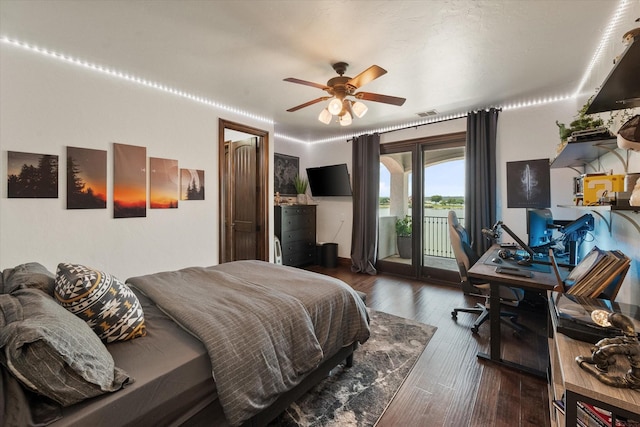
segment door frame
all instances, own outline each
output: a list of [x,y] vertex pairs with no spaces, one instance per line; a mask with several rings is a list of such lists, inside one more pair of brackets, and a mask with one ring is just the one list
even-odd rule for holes
[[[450,271],[423,266],[422,241],[424,208],[423,203],[413,203],[411,213],[413,219],[412,246],[412,261],[411,265],[378,260],[375,267],[380,271],[420,280],[429,280],[435,282],[450,283],[459,281],[459,272]],[[416,174],[415,171],[422,171],[423,166],[424,152],[430,149],[437,149],[454,147],[466,144],[466,131],[418,138],[402,141],[380,144],[380,155],[402,152],[410,152],[412,156],[412,180],[410,184],[413,195],[422,195],[424,186],[423,179],[423,173]]]
[[246,125],[219,118],[218,125],[219,134],[218,149],[218,160],[219,196],[218,201],[219,223],[219,264],[231,261],[226,259],[226,228],[225,189],[229,181],[228,168],[225,159],[225,130],[232,130],[252,135],[258,137],[256,166],[257,188],[256,221],[257,233],[256,258],[268,262],[269,232],[269,199],[268,193],[269,171],[269,132]]

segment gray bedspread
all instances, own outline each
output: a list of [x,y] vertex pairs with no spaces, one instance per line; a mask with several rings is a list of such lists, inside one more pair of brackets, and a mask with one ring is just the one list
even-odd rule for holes
[[238,261],[210,267],[195,267],[131,278],[126,281],[149,296],[159,307],[202,341],[209,354],[220,402],[231,425],[239,425],[273,403],[280,394],[292,388],[324,360],[341,348],[356,342],[364,343],[370,337],[366,308],[353,289],[339,280],[307,271],[275,265],[260,261]]

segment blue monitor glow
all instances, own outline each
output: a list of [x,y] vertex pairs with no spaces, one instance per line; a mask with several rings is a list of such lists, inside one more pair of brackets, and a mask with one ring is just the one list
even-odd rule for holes
[[310,168],[306,169],[311,192],[314,197],[347,196],[352,196],[350,180],[346,163],[334,165]]
[[552,212],[548,209],[529,209],[527,212],[527,230],[529,241],[529,246],[533,248],[543,248],[552,242],[553,231],[556,227],[554,225]]

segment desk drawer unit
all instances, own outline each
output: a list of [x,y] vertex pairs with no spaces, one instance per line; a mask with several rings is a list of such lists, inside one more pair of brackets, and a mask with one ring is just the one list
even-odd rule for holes
[[280,239],[282,250],[283,265],[298,266],[311,264],[315,261],[316,239],[316,207],[312,205],[295,205],[293,206],[275,206],[275,234]]

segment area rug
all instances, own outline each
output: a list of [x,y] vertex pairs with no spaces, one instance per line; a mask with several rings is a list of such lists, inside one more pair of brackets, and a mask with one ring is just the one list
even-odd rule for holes
[[346,426],[361,427],[374,425],[398,390],[435,332],[436,327],[391,315],[386,313],[370,310],[371,326],[371,338],[355,352],[353,367],[349,368],[340,365],[332,370],[330,376],[293,404],[281,415],[269,426],[300,426],[305,427]]

